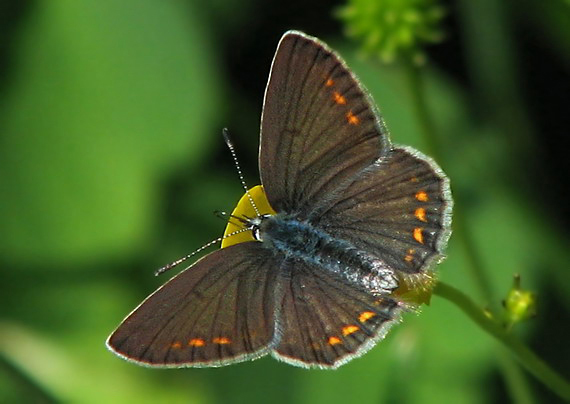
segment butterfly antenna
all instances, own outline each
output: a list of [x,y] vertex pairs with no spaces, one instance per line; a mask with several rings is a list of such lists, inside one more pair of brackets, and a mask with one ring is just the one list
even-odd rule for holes
[[261,215],[249,191],[244,179],[235,150],[234,146],[232,142],[229,137],[228,131],[227,127],[222,129],[223,135],[225,142],[229,149],[235,164],[241,184],[251,204],[255,211],[257,216],[261,216]]
[[213,212],[215,216],[228,222],[234,225],[239,227],[240,226],[249,223],[249,218],[246,217],[245,219],[228,213],[224,211],[219,211],[217,210]]
[[224,211],[215,210],[214,212],[213,212],[216,217],[225,220],[227,220],[228,213]]
[[155,271],[154,275],[157,276],[175,267],[197,254],[215,244],[225,239],[244,232],[252,230],[252,226],[248,227],[245,227],[225,235],[217,238],[211,241],[199,248],[193,252],[162,267]]
[[213,240],[199,248],[193,252],[162,267],[155,271],[155,277],[175,267],[200,252],[216,243],[221,241],[224,237],[219,237]]

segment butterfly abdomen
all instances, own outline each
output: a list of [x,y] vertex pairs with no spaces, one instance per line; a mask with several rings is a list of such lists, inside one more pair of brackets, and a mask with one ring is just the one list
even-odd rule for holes
[[389,293],[398,286],[393,270],[387,267],[384,262],[368,253],[357,248],[348,241],[334,237],[306,221],[300,221],[290,216],[277,214],[264,219],[260,227],[260,238],[264,246],[282,254],[287,258],[298,259],[318,266],[374,293]]

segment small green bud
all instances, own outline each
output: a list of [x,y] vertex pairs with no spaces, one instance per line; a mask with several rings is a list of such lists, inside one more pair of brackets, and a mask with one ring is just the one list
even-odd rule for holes
[[382,62],[389,63],[401,57],[408,58],[417,65],[426,60],[421,47],[427,43],[436,43],[441,41],[443,37],[441,22],[446,13],[438,0],[348,0],[348,4],[338,10],[337,16],[345,22],[347,35],[361,40],[364,52],[379,57]]
[[504,308],[504,318],[506,326],[509,328],[513,325],[536,315],[536,295],[532,292],[520,288],[520,275],[515,274],[512,287],[508,293],[506,298],[503,302]]

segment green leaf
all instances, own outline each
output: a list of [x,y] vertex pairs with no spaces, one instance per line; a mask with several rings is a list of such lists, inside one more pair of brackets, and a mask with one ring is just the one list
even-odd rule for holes
[[194,19],[195,14],[178,2],[69,0],[53,2],[38,2],[23,27],[15,55],[12,82],[0,108],[0,227],[6,237],[0,245],[0,257],[17,265],[39,263],[50,266],[78,264],[87,260],[128,253],[140,249],[151,231],[156,210],[156,189],[162,176],[186,159],[199,159],[214,137],[211,133],[218,95],[217,70],[200,25]]

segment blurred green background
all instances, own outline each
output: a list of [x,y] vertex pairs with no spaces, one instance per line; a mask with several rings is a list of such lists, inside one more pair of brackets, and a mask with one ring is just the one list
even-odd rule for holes
[[[103,342],[127,313],[170,276],[154,278],[153,270],[195,249],[221,234],[225,224],[211,213],[215,210],[231,210],[242,193],[230,156],[222,140],[221,129],[228,126],[250,186],[257,184],[258,127],[264,88],[276,43],[285,29],[299,29],[323,39],[340,52],[375,97],[395,141],[428,152],[414,109],[406,71],[398,64],[383,66],[373,58],[359,58],[359,44],[343,35],[343,25],[333,14],[343,2],[297,0],[285,1],[245,0],[204,2],[176,0],[4,0],[0,4],[0,402],[221,402],[500,403],[512,401],[496,360],[501,347],[448,302],[436,296],[420,315],[410,313],[373,351],[335,371],[303,370],[267,358],[218,369],[151,370],[127,363],[107,351]],[[440,28],[447,34],[442,42],[425,49],[428,62],[424,70],[429,107],[439,135],[439,162],[450,177],[457,207],[466,218],[468,233],[496,300],[485,301],[474,284],[463,246],[452,236],[446,262],[439,267],[441,279],[471,295],[480,305],[497,304],[510,288],[513,272],[521,273],[523,286],[538,293],[538,316],[513,330],[558,371],[569,378],[570,271],[567,261],[570,223],[569,176],[570,12],[566,1],[441,1],[447,12]],[[557,399],[525,373],[531,395],[536,401],[557,403]]]

